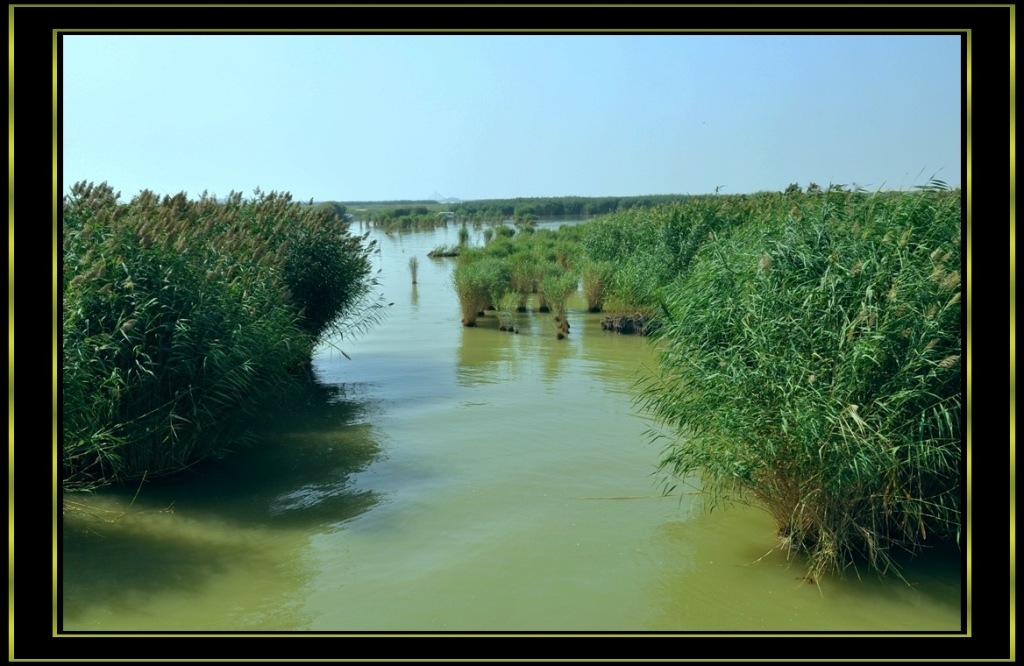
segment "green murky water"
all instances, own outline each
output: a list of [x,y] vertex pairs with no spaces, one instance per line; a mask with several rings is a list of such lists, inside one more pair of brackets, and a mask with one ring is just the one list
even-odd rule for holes
[[[631,404],[632,383],[655,359],[645,339],[606,333],[580,300],[570,301],[571,336],[559,342],[548,314],[519,314],[520,335],[499,332],[491,316],[464,330],[450,282],[451,260],[427,260],[430,248],[457,242],[456,227],[401,236],[380,236],[384,294],[395,303],[385,323],[361,338],[340,343],[351,360],[326,346],[314,361],[318,383],[264,445],[209,463],[177,478],[126,490],[72,498],[83,507],[63,524],[62,613],[63,630],[142,631],[290,630],[311,631],[955,631],[961,624],[960,552],[948,548],[905,565],[906,582],[869,573],[807,585],[800,564],[776,550],[770,517],[753,508],[736,507],[706,515],[691,496],[661,497],[655,470],[660,451],[645,435],[651,425]],[[412,286],[407,261],[419,256],[419,284]]]

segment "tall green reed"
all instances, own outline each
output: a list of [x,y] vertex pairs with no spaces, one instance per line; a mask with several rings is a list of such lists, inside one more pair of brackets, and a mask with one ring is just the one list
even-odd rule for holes
[[666,322],[657,335],[661,348],[660,373],[644,385],[639,401],[668,428],[662,464],[672,483],[698,481],[711,507],[732,500],[750,502],[767,510],[776,521],[781,546],[804,555],[812,578],[865,562],[882,572],[894,567],[897,551],[919,552],[929,539],[957,536],[960,528],[961,417],[960,192],[864,197],[832,192],[814,200],[802,199],[799,209],[755,220],[702,246],[689,271],[659,293]]
[[371,248],[347,233],[330,211],[292,202],[289,195],[259,193],[249,202],[234,192],[221,202],[204,194],[194,201],[181,194],[161,197],[145,190],[124,205],[107,184],[78,183],[70,189],[63,206],[62,345],[62,479],[65,489],[83,488],[172,473],[249,441],[267,402],[293,388],[308,366],[314,346],[328,337],[370,327],[383,313],[368,259]]

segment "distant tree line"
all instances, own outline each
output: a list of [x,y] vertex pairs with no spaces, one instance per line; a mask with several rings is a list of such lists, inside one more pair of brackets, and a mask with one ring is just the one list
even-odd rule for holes
[[[733,194],[667,194],[613,197],[584,197],[576,196],[554,197],[522,197],[507,199],[486,199],[448,203],[427,200],[365,201],[342,202],[328,201],[317,204],[342,218],[352,217],[389,231],[409,231],[417,229],[429,229],[453,221],[463,223],[498,223],[510,220],[520,223],[527,223],[543,218],[563,218],[584,219],[621,212],[710,199],[740,201],[750,197],[766,197],[782,194],[788,197],[806,194],[813,195],[848,192],[858,194],[868,194],[858,185],[829,184],[825,188],[811,181],[805,188],[798,183],[791,183],[781,192],[762,191],[751,195]],[[875,196],[884,196],[897,193],[879,192]],[[940,181],[932,181],[944,187],[949,187]],[[441,212],[453,214],[441,216]]]
[[[329,207],[343,216],[350,211],[350,216],[389,231],[405,231],[430,228],[453,221],[463,223],[498,223],[510,220],[520,223],[528,223],[543,218],[567,218],[584,219],[636,208],[641,209],[671,203],[680,203],[695,197],[689,195],[669,194],[626,197],[543,197],[504,199],[490,199],[449,203],[419,201],[389,202],[323,202],[320,206]],[[443,212],[451,215],[438,215]]]
[[606,214],[634,207],[648,207],[665,203],[684,201],[691,197],[687,195],[670,194],[627,197],[541,197],[468,201],[452,205],[451,210],[457,214],[470,218],[477,217],[487,218],[518,219],[530,217],[589,217]]

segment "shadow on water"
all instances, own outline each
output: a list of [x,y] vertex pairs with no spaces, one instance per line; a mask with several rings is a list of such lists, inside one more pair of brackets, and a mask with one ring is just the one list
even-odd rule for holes
[[853,631],[900,632],[959,631],[961,621],[960,552],[956,544],[942,543],[919,556],[897,558],[904,580],[890,572],[885,577],[863,565],[812,583],[805,578],[804,559],[776,547],[773,523],[765,513],[753,507],[735,506],[708,514],[696,509],[686,522],[673,521],[663,524],[652,538],[664,569],[655,594],[660,610],[654,624],[658,630],[710,633],[744,631],[836,632]]
[[[358,488],[351,479],[383,455],[370,421],[379,409],[373,401],[360,396],[359,386],[323,384],[314,377],[299,396],[273,412],[275,417],[260,427],[260,442],[215,461],[202,463],[176,477],[145,482],[140,486],[104,489],[93,494],[69,494],[65,499],[74,502],[63,514],[63,619],[73,623],[102,609],[116,615],[150,603],[155,595],[186,595],[245,572],[262,572],[291,582],[280,589],[286,597],[297,591],[295,561],[311,534],[333,530],[381,502],[384,496],[374,490]],[[277,616],[275,622],[288,624],[272,606],[287,603],[279,598],[270,604],[258,604]]]
[[225,526],[188,524],[166,513],[138,511],[84,520],[65,521],[64,531],[62,617],[65,628],[104,613],[122,615],[145,612],[154,595],[171,591],[179,595],[196,595],[213,580],[241,567],[252,568],[261,556],[260,549],[237,531]]
[[382,455],[369,419],[378,411],[373,402],[360,398],[358,386],[325,384],[313,378],[301,394],[260,426],[261,440],[258,444],[196,467],[174,478],[145,485],[141,491],[148,504],[173,505],[177,511],[187,510],[192,515],[207,515],[243,526],[273,526],[302,527],[337,524],[365,511],[379,500],[372,491],[350,487],[349,476],[367,467]]

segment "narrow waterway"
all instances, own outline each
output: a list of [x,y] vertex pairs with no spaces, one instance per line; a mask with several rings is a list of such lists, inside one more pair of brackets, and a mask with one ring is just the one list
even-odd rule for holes
[[[801,563],[776,550],[771,518],[754,508],[735,507],[704,514],[692,487],[665,498],[656,471],[660,451],[648,434],[653,425],[632,405],[633,383],[656,362],[647,340],[605,332],[579,297],[569,302],[570,336],[559,341],[549,314],[519,314],[520,335],[499,332],[493,316],[463,329],[450,278],[453,262],[425,257],[433,247],[457,243],[457,226],[403,235],[378,233],[382,291],[393,304],[384,323],[358,338],[324,346],[313,361],[317,383],[260,447],[235,453],[169,480],[71,498],[78,508],[64,518],[61,589],[63,630],[145,631],[285,630],[318,631],[956,631],[961,625],[960,552],[946,547],[904,565],[905,581],[863,571],[810,584],[803,580]],[[418,285],[411,284],[409,257],[418,257]]]

